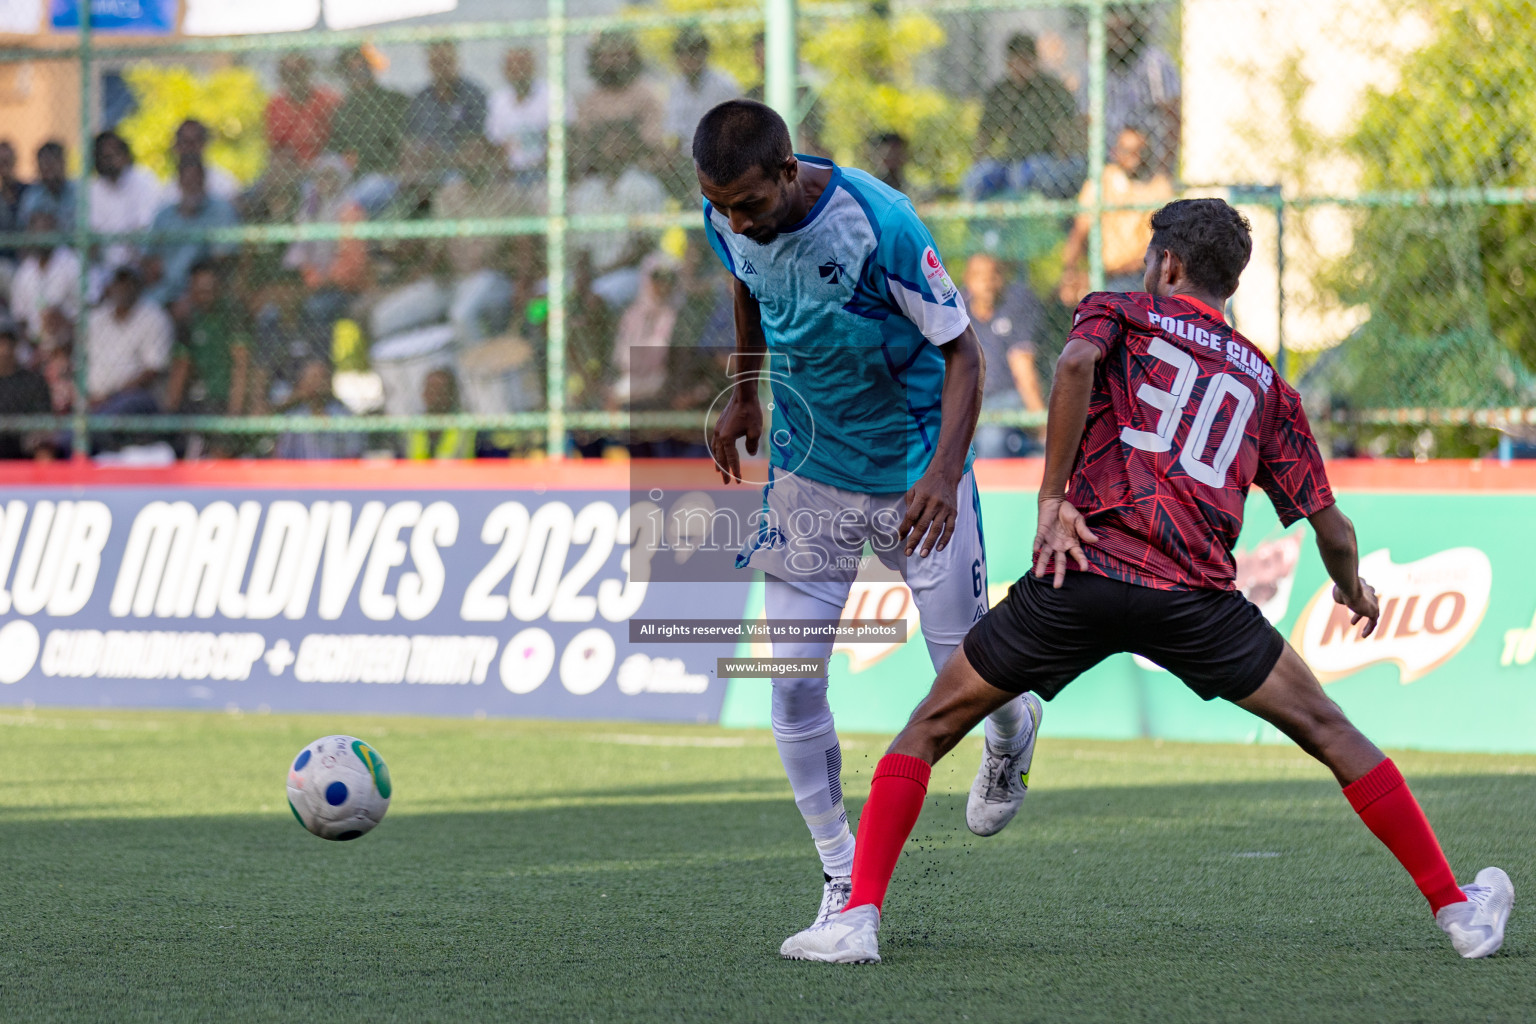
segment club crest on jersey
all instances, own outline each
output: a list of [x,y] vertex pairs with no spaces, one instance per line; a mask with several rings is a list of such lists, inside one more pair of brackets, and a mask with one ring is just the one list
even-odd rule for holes
[[954,283],[948,275],[934,248],[930,246],[925,249],[922,258],[923,272],[936,298],[942,301],[947,300],[955,294],[956,290]]
[[842,277],[847,274],[845,265],[832,259],[818,267],[820,277],[828,283],[835,286],[841,283]]

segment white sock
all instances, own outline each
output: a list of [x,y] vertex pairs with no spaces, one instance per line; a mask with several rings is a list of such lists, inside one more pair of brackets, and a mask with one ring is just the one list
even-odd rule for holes
[[[772,725],[779,753],[798,806],[814,840],[826,875],[835,877],[851,875],[854,844],[843,802],[840,777],[841,751],[827,697],[826,676],[773,680]],[[795,619],[836,622],[841,616],[841,607],[811,596],[771,576],[766,580],[765,611],[769,621]],[[824,659],[830,656],[832,640],[801,643],[774,642],[774,658]]]
[[[1030,739],[1032,723],[1021,694],[996,710],[985,721],[985,735],[988,743],[996,752],[1011,754],[1023,749]],[[961,645],[939,643],[925,636],[925,640],[935,671],[939,671]]]
[[834,877],[850,875],[855,844],[843,803],[840,779],[841,763],[840,745],[834,728],[829,724],[824,730],[801,739],[790,739],[774,731],[780,757],[790,781],[797,805],[813,837],[825,874]]
[[1033,724],[1032,719],[1025,707],[1023,695],[1021,694],[996,710],[986,719],[984,729],[987,744],[996,752],[1007,754],[1016,753],[1024,748],[1031,738]]

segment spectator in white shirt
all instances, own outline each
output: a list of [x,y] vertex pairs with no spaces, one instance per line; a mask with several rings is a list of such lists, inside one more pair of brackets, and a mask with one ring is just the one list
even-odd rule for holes
[[174,333],[172,320],[162,308],[142,297],[142,286],[137,270],[124,266],[115,271],[102,304],[90,313],[86,343],[86,376],[89,405],[93,412],[122,415],[143,414],[159,411],[152,389],[169,367]]
[[727,73],[709,65],[710,45],[708,37],[696,26],[684,26],[673,43],[673,55],[680,73],[669,85],[664,117],[664,132],[673,148],[690,154],[694,131],[705,114],[716,105],[743,95],[739,83]]
[[[74,321],[79,315],[80,262],[75,252],[67,246],[41,246],[25,250],[22,261],[12,281],[10,303],[12,316],[23,326],[28,341],[36,343],[42,339],[45,315],[50,309],[58,309],[68,321]],[[59,228],[58,221],[51,212],[39,211],[32,214],[27,223],[27,231],[35,233],[56,232]]]
[[[179,167],[186,162],[194,161],[203,164],[205,171],[204,193],[209,196],[232,203],[242,190],[239,182],[231,173],[208,160],[205,153],[209,138],[208,129],[199,120],[187,119],[176,130],[173,141],[173,165]],[[178,176],[174,175],[162,185],[161,206],[177,205],[182,195]]]
[[[547,82],[537,78],[537,60],[532,49],[516,47],[507,50],[503,62],[504,83],[489,95],[485,136],[505,151],[508,167],[514,172],[520,186],[542,181],[547,155],[550,95]],[[567,102],[565,116],[568,124],[573,118],[574,106]]]
[[[89,220],[93,232],[120,233],[146,230],[160,207],[164,188],[153,173],[135,162],[129,145],[114,131],[104,131],[96,136],[93,152],[96,175],[89,185]],[[133,262],[141,255],[140,246],[125,242],[113,242],[102,251],[102,268],[108,273],[125,264]]]

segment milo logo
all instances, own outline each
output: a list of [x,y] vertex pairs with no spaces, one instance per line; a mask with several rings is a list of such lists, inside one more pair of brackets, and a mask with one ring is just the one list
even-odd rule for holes
[[1374,663],[1396,663],[1403,685],[1412,682],[1449,660],[1471,640],[1487,611],[1492,581],[1491,561],[1480,549],[1458,546],[1406,564],[1394,564],[1387,549],[1373,552],[1360,561],[1360,575],[1377,590],[1381,618],[1375,631],[1368,637],[1361,635],[1365,623],[1350,624],[1350,611],[1332,601],[1332,582],[1323,584],[1302,612],[1291,636],[1293,644],[1323,682],[1341,678]]
[[392,791],[390,776],[387,766],[383,760],[371,747],[359,740],[354,740],[351,745],[354,753],[369,770],[379,795],[385,799],[389,799]]

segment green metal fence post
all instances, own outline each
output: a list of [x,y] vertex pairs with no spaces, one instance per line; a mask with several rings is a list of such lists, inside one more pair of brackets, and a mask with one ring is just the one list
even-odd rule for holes
[[1088,7],[1088,48],[1089,130],[1088,147],[1089,179],[1092,183],[1090,210],[1091,222],[1088,243],[1089,278],[1091,291],[1103,290],[1105,282],[1102,245],[1103,180],[1106,156],[1105,121],[1105,82],[1107,66],[1106,27],[1106,8],[1104,0],[1090,0]]
[[796,0],[764,0],[765,39],[764,44],[765,75],[764,92],[765,101],[785,119],[793,138],[798,126],[799,118],[797,95],[797,19]]
[[561,459],[565,456],[566,438],[565,408],[566,396],[565,363],[566,341],[566,180],[567,174],[566,111],[569,100],[565,58],[567,25],[564,0],[547,0],[547,79],[550,84],[548,143],[546,256],[548,291],[546,381],[547,415],[546,451],[551,459]]
[[80,267],[78,285],[80,311],[73,346],[75,394],[72,410],[72,457],[77,460],[89,459],[90,450],[88,411],[88,389],[89,291],[90,271],[89,184],[92,167],[91,156],[92,95],[91,0],[79,0],[80,31],[80,139],[81,173],[76,188],[73,231],[75,248]]

